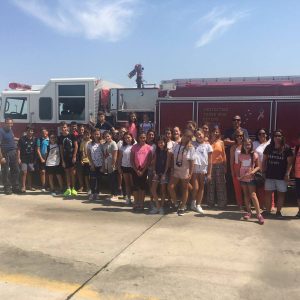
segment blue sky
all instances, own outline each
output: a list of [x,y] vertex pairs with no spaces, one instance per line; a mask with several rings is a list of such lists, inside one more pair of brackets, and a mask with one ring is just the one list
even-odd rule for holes
[[1,69],[0,76],[0,91],[12,81],[33,84],[44,84],[52,77],[98,77],[128,86],[134,86],[134,80],[128,80],[127,75],[136,63],[142,63],[144,67],[144,78],[149,83],[158,83],[162,80],[176,78],[282,75],[300,75],[300,41],[299,37],[300,21],[300,1],[294,0],[281,1],[273,0],[198,1],[194,0],[84,0],[2,0],[0,4]]

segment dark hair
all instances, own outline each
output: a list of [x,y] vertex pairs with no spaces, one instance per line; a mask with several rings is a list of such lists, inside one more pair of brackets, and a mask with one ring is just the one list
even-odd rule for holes
[[187,121],[186,126],[189,124],[191,124],[196,130],[197,127],[197,123],[195,121],[189,120],[191,121]]
[[163,135],[159,135],[161,136],[157,136],[155,144],[156,144],[156,153],[160,152],[161,150],[158,146],[158,142],[162,140],[165,144],[163,150],[164,151],[168,151],[167,146],[167,141],[165,136]]
[[72,125],[77,125],[77,122],[75,121],[73,121],[69,124]]
[[243,142],[241,150],[241,154],[247,154],[246,151],[245,147],[246,143],[250,142],[251,144],[251,148],[248,154],[250,154],[252,164],[253,162],[254,152],[253,147],[253,143],[251,139],[245,139]]
[[146,134],[146,137],[148,137],[148,134],[152,132],[154,135],[153,143],[155,143],[156,139],[156,135],[154,130],[153,129],[149,129]]
[[164,129],[164,133],[168,132],[167,131],[171,132],[172,135],[172,129],[169,127],[168,127]]
[[40,130],[41,133],[43,130],[49,131],[48,130],[46,127],[41,127]]
[[108,130],[107,130],[103,132],[102,135],[103,137],[108,134],[112,137],[114,135]]
[[60,123],[60,127],[62,127],[66,125],[68,126],[68,125],[65,121],[61,121]]
[[29,124],[29,125],[26,126],[26,131],[33,130],[34,130],[33,126]]
[[268,131],[264,128],[261,128],[257,130],[255,134],[255,141],[259,141],[259,132],[263,130],[264,132],[265,130],[266,136],[267,141],[269,139],[269,135]]
[[100,111],[98,112],[98,116],[102,115],[105,116],[105,113]]
[[282,135],[281,142],[281,147],[283,151],[284,149],[286,144],[285,143],[285,138],[282,130],[281,129],[277,129],[273,131],[270,144],[270,146],[273,150],[275,148],[274,135],[275,137],[276,133],[280,133]]
[[126,142],[125,138],[126,136],[130,136],[132,139],[131,144],[132,146],[135,142],[135,140],[132,134],[128,132],[127,131],[124,135],[122,140],[123,144],[124,145],[128,145]]
[[[137,115],[133,112],[132,111],[129,115],[129,119],[128,123],[130,124],[135,123],[133,124],[137,124]],[[133,122],[131,119],[132,116],[135,116],[135,120]]]
[[11,120],[12,122],[13,120],[13,119],[9,117],[6,117],[5,119],[5,123]]

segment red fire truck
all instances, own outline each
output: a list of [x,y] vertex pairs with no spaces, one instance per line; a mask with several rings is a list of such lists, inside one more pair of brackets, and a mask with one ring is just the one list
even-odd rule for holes
[[292,146],[295,142],[295,138],[300,130],[297,121],[300,115],[300,77],[295,76],[291,77],[265,77],[225,78],[183,79],[178,79],[162,81],[156,108],[156,120],[158,132],[162,132],[164,128],[176,125],[184,128],[185,124],[188,120],[195,120],[200,127],[205,121],[211,125],[218,124],[223,131],[232,126],[231,121],[233,115],[241,115],[243,123],[242,127],[247,128],[251,136],[254,136],[257,129],[263,127],[270,131],[279,128],[283,130],[287,138],[287,142]]

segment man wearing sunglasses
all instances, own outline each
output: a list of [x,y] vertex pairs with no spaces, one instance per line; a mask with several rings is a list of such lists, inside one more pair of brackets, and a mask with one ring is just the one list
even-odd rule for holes
[[244,139],[248,139],[249,137],[249,135],[247,129],[241,127],[241,117],[238,115],[237,115],[232,118],[232,128],[229,129],[225,131],[224,139],[224,143],[226,147],[232,146],[235,143],[234,138],[234,134],[236,130],[240,130],[244,132]]

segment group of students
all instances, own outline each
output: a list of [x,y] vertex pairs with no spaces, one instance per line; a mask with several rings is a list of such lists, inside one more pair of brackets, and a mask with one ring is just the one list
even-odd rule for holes
[[[144,209],[145,192],[149,189],[152,205],[150,214],[165,214],[165,206],[173,206],[179,216],[184,216],[187,206],[200,214],[204,213],[202,206],[204,192],[206,192],[206,203],[210,209],[217,205],[218,209],[225,209],[227,202],[227,186],[232,180],[238,207],[246,209],[243,219],[247,220],[252,217],[251,200],[255,209],[258,222],[264,225],[264,217],[269,216],[274,205],[273,191],[277,191],[277,206],[276,217],[282,217],[281,212],[290,175],[293,165],[296,179],[296,188],[299,211],[296,216],[300,218],[300,151],[298,145],[294,152],[285,143],[283,132],[279,129],[273,132],[271,139],[268,138],[268,132],[263,128],[259,129],[254,143],[249,137],[247,130],[241,127],[241,117],[236,115],[232,120],[233,126],[222,136],[219,126],[210,127],[204,123],[199,129],[195,122],[189,121],[182,132],[179,127],[166,128],[163,135],[156,136],[152,123],[145,117],[141,124],[137,124],[137,117],[134,113],[130,114],[128,125],[115,130],[105,119],[105,115],[100,113],[98,117],[98,122],[95,126],[61,123],[59,137],[53,131],[49,134],[47,129],[42,128],[40,138],[34,138],[34,131],[31,126],[27,126],[26,134],[19,139],[16,152],[16,160],[22,171],[20,192],[26,192],[26,188],[32,189],[31,174],[38,167],[42,186],[42,191],[46,191],[46,176],[48,179],[50,191],[53,195],[76,196],[78,191],[87,191],[89,200],[98,200],[103,183],[103,175],[107,174],[110,191],[110,200],[115,201],[122,191],[127,205],[131,204],[131,198],[133,194],[133,209],[139,211]],[[7,129],[1,128],[0,133],[2,174],[7,177],[6,165],[10,166],[11,172],[16,172],[15,167],[11,162],[13,155],[3,145],[7,144]],[[4,191],[9,193],[4,181]],[[7,119],[6,123],[12,123],[12,119]],[[55,184],[55,177],[58,184],[58,190]],[[264,179],[264,186],[260,183]],[[260,209],[264,209],[263,215]],[[298,141],[300,146],[300,136]]]

